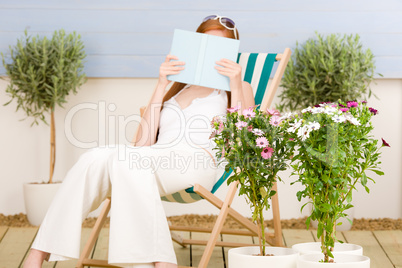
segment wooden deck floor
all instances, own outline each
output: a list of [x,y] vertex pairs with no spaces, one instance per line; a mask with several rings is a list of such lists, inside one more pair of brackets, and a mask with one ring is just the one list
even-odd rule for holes
[[[402,268],[402,230],[397,230],[393,231],[349,231],[340,233],[342,241],[362,245],[365,253],[363,254],[371,258],[371,268]],[[4,227],[0,226],[0,268],[13,268],[22,267],[28,251],[38,229],[36,228],[24,228]],[[197,266],[204,248],[203,246],[192,246],[184,249],[175,243],[176,252],[179,265],[188,266]],[[315,241],[315,235],[314,231],[300,230],[283,230],[283,236],[286,247],[289,247],[296,243]],[[99,259],[106,259],[108,252],[108,241],[109,231],[107,228],[103,228],[93,251],[93,257]],[[209,267],[214,268],[222,268],[226,267],[228,256],[228,248],[220,248],[216,247],[210,262]],[[46,263],[42,267],[51,267],[55,268],[68,267],[75,267],[75,261],[64,261],[66,262]],[[227,235],[220,238],[225,241],[242,242],[249,242],[254,240],[250,237],[232,236]],[[205,239],[206,234],[184,232],[180,234],[185,237],[191,236],[197,239]],[[86,241],[89,235],[91,229],[84,228],[82,234],[82,241]]]

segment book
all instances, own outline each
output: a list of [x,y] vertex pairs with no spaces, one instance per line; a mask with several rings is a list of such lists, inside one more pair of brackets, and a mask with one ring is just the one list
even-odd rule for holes
[[173,75],[168,75],[169,80],[193,85],[197,85],[224,90],[230,91],[230,79],[226,76],[219,74],[215,67],[217,66],[216,62],[224,58],[231,60],[236,62],[238,54],[240,41],[238,40],[212,35],[176,29],[175,28],[170,54],[177,56],[179,61],[185,61],[184,69],[179,74]]

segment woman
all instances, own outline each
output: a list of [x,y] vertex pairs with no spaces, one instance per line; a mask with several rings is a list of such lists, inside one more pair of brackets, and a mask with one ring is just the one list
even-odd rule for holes
[[[173,55],[168,55],[161,65],[158,82],[133,141],[134,146],[119,146],[115,148],[96,148],[82,155],[79,160],[68,173],[47,214],[36,237],[24,266],[31,268],[41,267],[44,260],[59,261],[79,257],[79,248],[82,222],[92,210],[96,209],[107,196],[112,196],[109,250],[109,263],[127,267],[178,267],[165,214],[159,197],[167,195],[192,186],[197,183],[208,189],[212,189],[216,175],[216,160],[212,153],[213,143],[208,138],[211,132],[209,123],[214,116],[226,113],[226,108],[232,106],[251,107],[254,103],[253,92],[249,84],[241,80],[241,67],[236,63],[226,59],[218,60],[216,68],[219,73],[229,77],[231,93],[199,86],[174,83],[165,95],[166,88],[170,82],[166,76],[180,73],[186,65]],[[238,33],[233,21],[227,18],[213,15],[206,17],[196,32],[237,39]],[[203,128],[201,132],[193,130]]]

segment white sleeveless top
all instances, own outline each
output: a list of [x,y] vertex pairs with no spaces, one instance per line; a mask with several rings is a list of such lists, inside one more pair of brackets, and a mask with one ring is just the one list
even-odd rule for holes
[[159,134],[157,144],[162,145],[170,145],[183,142],[187,143],[190,145],[207,149],[215,159],[215,151],[211,150],[216,146],[214,140],[209,138],[212,132],[211,121],[215,115],[226,115],[228,98],[225,91],[216,89],[209,95],[202,98],[195,98],[188,107],[182,109],[175,99],[182,91],[178,93],[170,99],[166,101],[160,115],[159,130]]

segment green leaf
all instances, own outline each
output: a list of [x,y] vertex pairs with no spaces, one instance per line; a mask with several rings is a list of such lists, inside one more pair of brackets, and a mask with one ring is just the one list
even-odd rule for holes
[[380,175],[384,175],[384,172],[380,171],[381,170],[369,169],[370,170],[376,173],[376,174],[382,176]]

